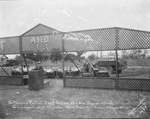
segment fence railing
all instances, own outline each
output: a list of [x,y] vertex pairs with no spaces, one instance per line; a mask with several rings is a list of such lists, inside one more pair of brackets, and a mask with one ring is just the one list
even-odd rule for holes
[[24,85],[24,82],[22,76],[0,76],[0,84],[13,85]]
[[65,82],[65,87],[69,87],[82,88],[89,88],[104,89],[108,89],[125,90],[133,90],[146,91],[150,91],[150,79],[134,78],[114,78],[106,77],[102,78],[102,77],[100,78],[96,77],[98,78],[92,77],[66,77]]

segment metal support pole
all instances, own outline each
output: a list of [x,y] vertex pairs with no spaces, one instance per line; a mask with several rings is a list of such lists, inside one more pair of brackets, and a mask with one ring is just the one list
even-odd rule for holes
[[21,61],[21,66],[22,78],[21,84],[24,85],[23,76],[23,62],[22,49],[22,37],[20,35],[19,39],[20,37],[19,47],[20,45],[19,49],[20,47],[20,51]]
[[72,59],[67,52],[68,51],[65,51],[67,55],[71,61],[75,66],[78,70],[79,71],[80,71],[78,67]]
[[9,59],[4,53],[3,56],[7,59]]
[[97,52],[97,62],[98,60],[98,50]]
[[[0,65],[1,69],[5,72],[8,77],[9,75],[5,69],[4,70],[3,66]],[[7,60],[8,58],[4,53],[3,55]]]
[[0,65],[0,66],[2,69],[7,75],[8,77],[9,75],[5,69]]
[[116,32],[115,35],[116,45],[115,49],[116,55],[116,76],[115,85],[115,89],[119,89],[119,79],[118,66],[118,51],[117,53],[118,47],[119,37],[118,28],[116,28],[115,31]]
[[27,72],[29,73],[29,70],[26,59],[24,53],[23,55],[23,59],[24,57],[25,64],[27,68]]
[[[7,74],[8,77],[9,75],[5,69],[4,70],[3,66],[0,66],[3,71]],[[4,54],[4,51],[2,49],[3,55],[6,59],[10,59]]]
[[117,50],[115,51],[116,55],[116,78],[119,78],[118,67],[118,54]]
[[62,57],[63,63],[63,85],[65,88],[65,69],[64,71],[65,64],[65,60],[64,62],[65,57],[64,54],[65,50],[64,46],[65,46],[64,36],[65,34],[63,32],[62,39],[62,47],[63,59]]
[[100,59],[102,62],[103,58],[102,52],[103,50],[103,44],[101,40],[100,44],[101,44],[100,48],[101,46],[100,55]]
[[23,79],[24,81],[23,76],[23,71],[24,73],[23,68],[23,57],[21,53],[21,69],[22,75],[21,73],[22,77],[22,85],[24,85],[24,82]]

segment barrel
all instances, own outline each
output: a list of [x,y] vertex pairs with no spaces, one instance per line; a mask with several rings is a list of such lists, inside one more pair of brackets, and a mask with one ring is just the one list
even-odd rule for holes
[[33,70],[29,72],[29,82],[28,80],[29,86],[29,90],[33,90],[38,91],[44,88],[44,75],[43,70]]

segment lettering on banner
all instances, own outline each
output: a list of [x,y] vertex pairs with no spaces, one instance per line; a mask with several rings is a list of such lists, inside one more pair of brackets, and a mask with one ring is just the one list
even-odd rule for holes
[[59,33],[58,31],[53,31],[52,35],[55,35]]
[[49,36],[39,36],[35,37],[32,37],[31,42],[32,43],[48,43],[49,42],[48,37]]
[[47,50],[48,49],[48,45],[46,44],[44,44],[43,47],[44,50]]
[[88,45],[89,40],[90,41],[94,41],[91,37],[91,36],[86,34],[80,33],[68,33],[70,34],[65,34],[63,38],[67,40],[78,41],[84,41],[85,45]]
[[48,48],[49,37],[47,36],[38,36],[36,37],[32,37],[31,40],[31,44],[35,45],[34,46],[35,51],[36,50],[40,50],[40,49],[39,45],[42,44],[42,50],[47,50]]
[[39,50],[39,45],[38,44],[34,44],[34,49]]
[[4,48],[4,43],[7,41],[0,40],[0,48],[3,52]]

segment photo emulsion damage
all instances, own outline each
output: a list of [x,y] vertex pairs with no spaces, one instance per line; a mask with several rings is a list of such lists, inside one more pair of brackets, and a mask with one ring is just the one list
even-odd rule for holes
[[61,118],[92,119],[102,119],[104,118],[113,119],[121,118],[150,119],[150,21],[150,0],[75,0],[77,1],[69,0],[25,0],[27,1],[9,0],[5,1],[1,0],[0,3],[0,85],[0,119],[57,119]]

